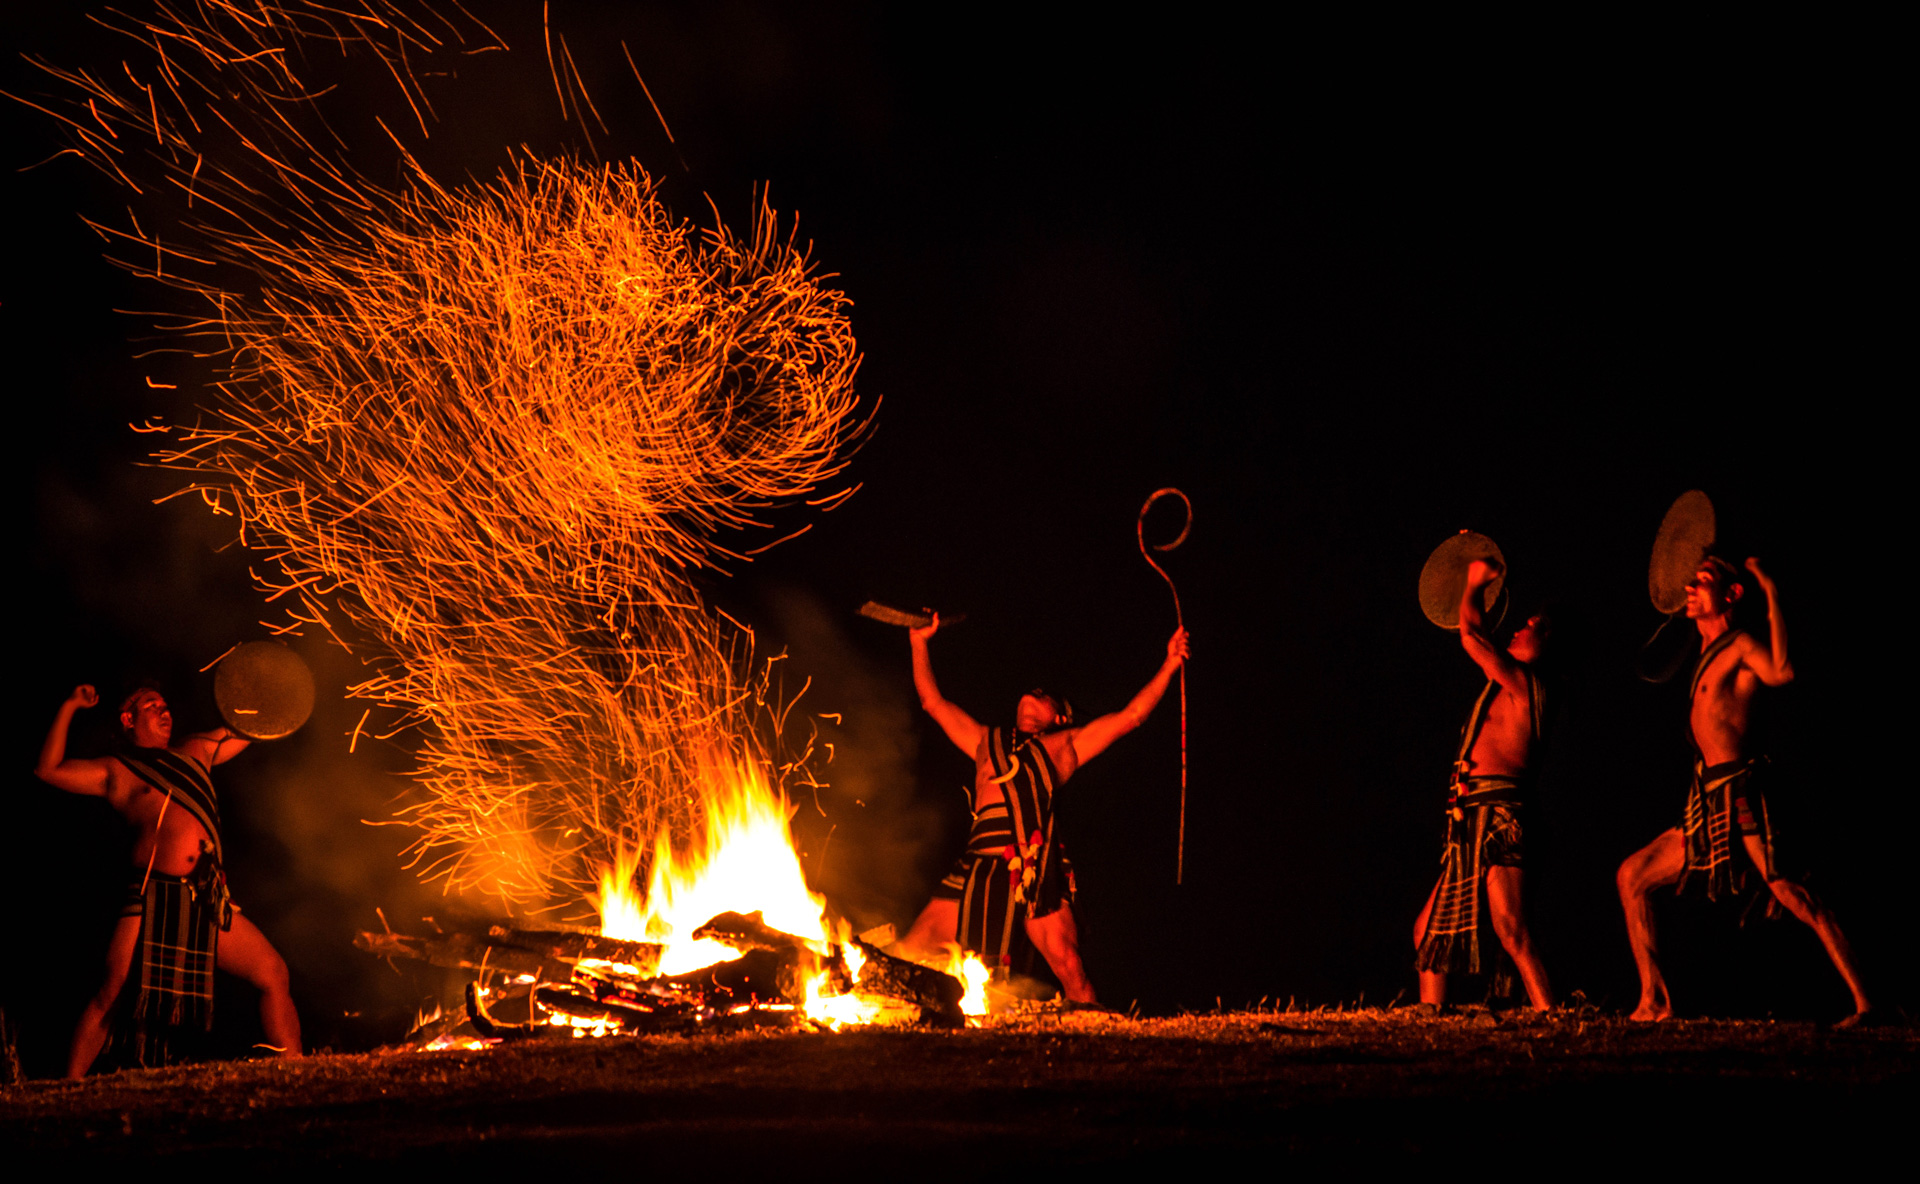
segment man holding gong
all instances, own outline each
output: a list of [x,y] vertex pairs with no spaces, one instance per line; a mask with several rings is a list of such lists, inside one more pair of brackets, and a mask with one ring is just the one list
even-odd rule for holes
[[[286,647],[259,642],[239,648],[224,661],[215,691],[225,715],[268,727],[223,727],[173,740],[173,718],[163,695],[151,687],[138,688],[119,705],[120,741],[113,755],[96,758],[67,758],[67,736],[76,711],[98,705],[99,695],[90,685],[77,686],[57,711],[34,770],[40,779],[66,792],[104,798],[135,831],[126,899],[108,944],[105,974],[100,988],[84,1008],[70,1046],[67,1077],[84,1078],[117,1026],[129,1060],[138,1065],[161,1065],[176,1056],[179,1036],[211,1030],[215,969],[236,975],[261,991],[260,1018],[268,1043],[283,1056],[301,1056],[301,1035],[285,962],[260,930],[231,903],[224,874],[217,799],[209,773],[259,739],[292,733],[313,705],[311,676]],[[292,726],[285,726],[289,708],[286,682],[292,681]],[[300,669],[287,679],[288,659]]]
[[[1546,1010],[1554,1006],[1546,972],[1532,945],[1522,910],[1524,801],[1534,791],[1532,771],[1540,756],[1545,712],[1544,689],[1535,669],[1547,641],[1551,623],[1543,613],[1530,616],[1503,648],[1495,643],[1485,612],[1494,601],[1504,569],[1497,547],[1487,537],[1464,531],[1437,548],[1422,576],[1422,598],[1435,624],[1456,626],[1462,647],[1488,679],[1465,724],[1450,786],[1441,875],[1416,921],[1415,936],[1421,1003],[1436,1007],[1444,1004],[1449,973],[1492,974],[1495,954],[1486,938],[1494,935],[1518,969],[1532,1008]],[[1464,564],[1464,579],[1454,615],[1435,602],[1458,581]]]
[[[1668,990],[1657,961],[1651,892],[1664,887],[1701,885],[1710,901],[1742,891],[1749,871],[1759,874],[1770,910],[1780,906],[1814,930],[1854,1000],[1855,1012],[1835,1026],[1850,1027],[1863,1021],[1871,1010],[1850,945],[1829,908],[1780,867],[1765,794],[1768,760],[1749,739],[1752,705],[1761,687],[1783,687],[1795,679],[1775,583],[1754,557],[1746,559],[1744,573],[1724,558],[1704,553],[1713,533],[1711,504],[1695,490],[1675,504],[1656,544],[1653,584],[1658,584],[1663,550],[1678,516],[1691,511],[1705,523],[1694,552],[1698,562],[1684,588],[1683,614],[1697,627],[1701,647],[1690,686],[1689,736],[1695,750],[1693,777],[1681,825],[1667,830],[1622,863],[1616,878],[1642,991],[1632,1020],[1661,1021],[1673,1015]],[[1734,608],[1756,584],[1765,598],[1769,633],[1764,641],[1734,626]],[[1659,587],[1654,587],[1656,607],[1662,607]]]

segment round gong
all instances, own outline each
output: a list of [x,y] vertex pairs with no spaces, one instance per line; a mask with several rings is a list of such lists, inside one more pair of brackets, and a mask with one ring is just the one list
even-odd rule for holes
[[1494,563],[1500,570],[1482,592],[1482,611],[1491,613],[1503,590],[1506,564],[1500,550],[1490,537],[1463,529],[1437,546],[1426,562],[1419,579],[1419,597],[1422,610],[1433,623],[1445,629],[1457,629],[1459,625],[1459,606],[1465,591],[1467,568],[1476,559]]
[[280,739],[298,730],[309,718],[316,698],[313,677],[305,662],[285,645],[265,640],[243,643],[225,657],[217,669],[214,689],[216,702],[229,727],[252,740]]
[[1716,538],[1716,516],[1712,502],[1703,491],[1690,490],[1680,496],[1666,512],[1656,536],[1650,559],[1648,583],[1651,602],[1660,612],[1672,614],[1685,608],[1686,587],[1705,559]]

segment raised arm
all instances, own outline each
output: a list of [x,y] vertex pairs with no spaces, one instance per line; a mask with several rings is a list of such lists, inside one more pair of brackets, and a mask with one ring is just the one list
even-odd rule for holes
[[109,773],[106,760],[75,760],[66,758],[65,753],[71,720],[77,710],[98,705],[98,695],[92,685],[80,685],[62,704],[43,744],[35,772],[40,779],[64,791],[91,796],[105,796],[109,786]]
[[1757,644],[1746,647],[1745,662],[1765,685],[1777,687],[1793,682],[1795,675],[1788,653],[1787,637],[1783,616],[1778,601],[1776,585],[1772,578],[1763,571],[1757,558],[1748,557],[1745,564],[1766,596],[1769,625],[1769,645],[1764,648]]
[[1459,613],[1459,633],[1463,649],[1489,678],[1523,699],[1530,693],[1520,663],[1495,644],[1487,632],[1481,603],[1483,590],[1500,572],[1499,568],[1482,560],[1474,560],[1469,565]]
[[1103,751],[1116,740],[1144,723],[1164,694],[1173,675],[1183,665],[1189,654],[1188,634],[1182,627],[1174,633],[1167,644],[1166,657],[1157,673],[1122,710],[1096,719],[1070,733],[1077,760],[1083,764]]
[[960,708],[942,697],[931,669],[928,642],[940,627],[938,614],[934,613],[929,624],[909,631],[914,681],[923,707],[940,725],[951,741],[971,758],[975,757],[985,739],[985,729]]

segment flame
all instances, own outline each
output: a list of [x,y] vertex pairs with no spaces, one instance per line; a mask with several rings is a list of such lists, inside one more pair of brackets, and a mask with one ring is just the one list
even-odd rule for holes
[[695,850],[676,855],[666,829],[657,835],[646,894],[633,891],[639,855],[623,851],[601,875],[598,903],[604,934],[626,940],[662,941],[666,946],[657,974],[681,974],[737,957],[739,952],[718,942],[691,940],[693,930],[723,912],[760,913],[768,926],[807,940],[819,952],[826,952],[825,900],[808,888],[787,828],[793,808],[769,786],[763,772],[750,762],[728,761],[710,777],[704,837]]
[[989,1013],[985,990],[992,973],[977,956],[954,943],[947,943],[949,962],[946,972],[964,985],[965,991],[960,1007],[963,1014],[969,1017],[984,1017]]

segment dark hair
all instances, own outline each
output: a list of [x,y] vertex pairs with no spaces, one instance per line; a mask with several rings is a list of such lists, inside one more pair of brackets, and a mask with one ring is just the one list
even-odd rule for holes
[[142,678],[128,683],[114,717],[118,730],[123,737],[131,737],[131,728],[121,719],[132,710],[136,700],[143,694],[150,692],[159,696],[163,701],[167,698],[164,689],[156,679]]
[[1746,573],[1738,566],[1722,555],[1710,552],[1702,561],[1700,568],[1710,570],[1721,577],[1727,585],[1741,587],[1743,597],[1749,589]]

